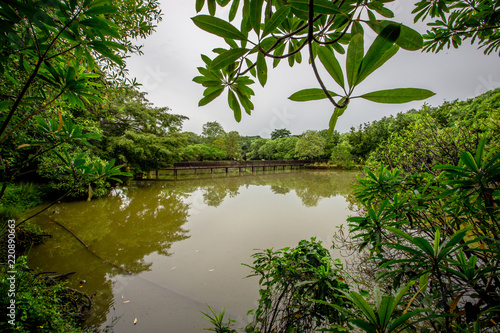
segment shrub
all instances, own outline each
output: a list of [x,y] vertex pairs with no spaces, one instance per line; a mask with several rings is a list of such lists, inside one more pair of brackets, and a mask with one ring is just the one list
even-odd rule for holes
[[0,278],[0,306],[5,310],[10,304],[11,299],[15,299],[15,325],[11,325],[7,320],[0,321],[0,331],[5,332],[21,332],[25,333],[38,332],[47,332],[76,333],[85,331],[79,327],[81,320],[80,307],[88,307],[89,299],[77,292],[67,288],[65,283],[43,278],[27,267],[26,257],[19,257],[13,270],[17,272],[15,275],[15,297],[9,294],[11,284],[9,278],[13,274],[8,274],[6,267],[3,267]]

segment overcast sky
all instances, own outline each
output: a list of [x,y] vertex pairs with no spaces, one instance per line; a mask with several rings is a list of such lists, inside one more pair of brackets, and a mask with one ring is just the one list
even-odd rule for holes
[[[240,123],[236,122],[227,103],[227,92],[204,107],[198,107],[204,88],[191,80],[199,73],[196,68],[204,65],[199,54],[205,54],[213,58],[212,48],[226,46],[221,38],[202,31],[193,24],[190,18],[196,15],[195,0],[160,0],[164,15],[154,34],[144,41],[144,55],[127,60],[131,78],[135,76],[142,85],[141,90],[147,92],[149,101],[159,107],[168,106],[172,112],[190,117],[184,124],[183,130],[200,134],[203,124],[210,121],[218,121],[228,131],[236,130],[242,135],[260,135],[267,138],[275,128],[287,128],[294,134],[300,134],[309,129],[317,130],[326,129],[334,107],[326,100],[300,103],[287,100],[292,93],[305,88],[318,88],[318,84],[304,54],[302,64],[290,68],[285,60],[274,71],[268,59],[268,81],[264,89],[257,83],[252,87],[257,95],[252,98],[255,108],[251,116],[244,113]],[[461,48],[442,51],[438,54],[405,51],[401,49],[392,59],[366,79],[355,91],[355,95],[383,89],[412,87],[432,90],[437,94],[428,100],[396,105],[380,104],[358,99],[352,101],[343,116],[339,118],[336,129],[341,132],[349,131],[350,127],[414,108],[420,108],[424,102],[433,106],[441,105],[444,101],[462,100],[473,97],[500,86],[500,59],[497,54],[485,55],[467,41]],[[410,1],[405,1],[405,5],[393,6],[396,17],[392,20],[406,23],[422,33],[426,30],[424,25],[412,26]],[[218,11],[218,16],[227,17],[228,7]],[[329,89],[335,91],[334,81],[326,79]],[[370,28],[365,28],[365,33],[371,33]],[[365,43],[371,38],[368,34],[365,38]]]

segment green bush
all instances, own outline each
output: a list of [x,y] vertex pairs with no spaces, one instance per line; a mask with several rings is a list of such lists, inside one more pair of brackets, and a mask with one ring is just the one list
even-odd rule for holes
[[252,271],[252,276],[258,276],[261,288],[258,308],[253,311],[254,321],[247,329],[248,331],[263,332],[313,332],[317,329],[328,327],[334,323],[345,323],[347,318],[337,309],[328,304],[333,304],[343,307],[349,307],[349,303],[341,297],[342,293],[349,290],[349,286],[343,282],[342,271],[343,267],[339,259],[333,260],[328,250],[323,247],[320,242],[313,238],[309,241],[303,240],[294,248],[286,248],[275,251],[271,249],[256,253],[252,256],[255,260],[253,265],[247,265]]
[[330,158],[335,164],[343,169],[351,169],[355,166],[354,162],[354,158],[351,152],[352,148],[347,141],[343,141],[332,149],[332,153]]
[[22,183],[16,184],[8,184],[4,194],[0,201],[0,219],[3,221],[10,219],[18,219],[25,211],[34,207],[42,203],[43,190],[40,186],[32,184]]
[[[87,198],[90,192],[92,197],[99,197],[105,195],[108,191],[110,185],[104,178],[92,173],[88,174],[77,171],[75,176],[71,175],[66,169],[66,165],[52,152],[43,156],[37,172],[41,176],[48,181],[47,190],[58,194],[62,194],[73,189],[67,196],[78,198]],[[84,165],[96,168],[104,168],[109,162],[103,159],[98,156],[86,153],[84,157]],[[76,159],[84,151],[78,147],[70,150],[69,155],[72,159]],[[63,154],[63,149],[57,149],[54,153]]]
[[[7,272],[6,266],[3,267],[0,278],[0,306],[5,310],[11,303],[11,299],[15,299],[15,322],[9,322],[5,320],[0,321],[0,332],[21,332],[25,333],[40,332],[49,332],[72,333],[85,332],[79,327],[81,320],[81,314],[78,307],[88,305],[88,299],[79,293],[67,288],[65,283],[59,282],[39,276],[27,266],[26,257],[19,257],[14,270],[18,273],[12,274]],[[11,283],[11,276],[15,276],[15,298],[12,294]]]

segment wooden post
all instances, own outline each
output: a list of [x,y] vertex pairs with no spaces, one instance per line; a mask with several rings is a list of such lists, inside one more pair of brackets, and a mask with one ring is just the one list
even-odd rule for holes
[[225,168],[226,172],[226,176],[228,176],[228,172],[229,168],[227,167]]
[[174,180],[177,180],[177,169],[174,169]]
[[159,178],[159,170],[156,170],[156,180],[160,179]]

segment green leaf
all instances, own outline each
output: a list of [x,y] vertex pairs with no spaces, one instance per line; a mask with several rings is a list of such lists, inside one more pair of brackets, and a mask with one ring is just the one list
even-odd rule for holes
[[92,41],[89,43],[92,48],[93,49],[103,55],[103,56],[108,58],[116,63],[121,66],[123,65],[123,61],[121,57],[115,54],[104,42],[96,41]]
[[437,254],[439,249],[440,239],[440,234],[439,230],[436,230],[435,234],[434,243],[434,254]]
[[355,292],[350,292],[349,295],[351,299],[363,313],[364,314],[366,318],[370,320],[370,322],[375,324],[377,323],[377,319],[373,310],[370,305],[366,302],[362,296]]
[[241,120],[242,115],[241,113],[241,109],[237,99],[233,91],[229,89],[228,94],[228,103],[234,113],[234,117],[237,122],[240,122]]
[[386,227],[387,230],[397,235],[398,236],[403,238],[413,243],[413,237],[397,228],[391,227]]
[[236,15],[239,5],[240,0],[233,0],[233,2],[230,9],[229,14],[229,20],[230,22],[233,21]]
[[364,53],[364,40],[362,34],[355,34],[352,38],[349,44],[347,52],[346,64],[346,68],[347,76],[349,87],[354,87],[357,80],[358,75],[361,63],[363,59]]
[[426,89],[414,88],[398,88],[396,89],[382,90],[369,93],[359,96],[360,97],[374,102],[381,103],[405,103],[413,101],[426,99],[436,94]]
[[[311,88],[309,89],[304,89],[297,92],[293,94],[289,97],[290,100],[300,102],[316,100],[319,100],[327,98],[327,96],[323,90],[319,88]],[[339,95],[333,92],[329,91],[327,92],[329,92],[331,96],[339,96]]]
[[360,328],[365,332],[370,333],[377,333],[375,326],[367,322],[360,319],[351,319],[350,322],[351,322]]
[[200,12],[202,9],[205,3],[205,0],[196,0],[196,12]]
[[394,298],[395,297],[392,296],[388,297],[383,297],[379,308],[377,312],[379,317],[381,327],[386,327],[392,314],[394,308],[395,308],[394,302]]
[[420,313],[429,311],[429,309],[425,308],[423,309],[417,309],[407,313],[399,317],[392,322],[390,326],[387,330],[387,332],[391,332],[393,331],[402,324],[404,323],[412,317]]
[[[338,8],[337,2],[333,2],[325,0],[314,0],[314,12],[318,14],[338,14],[345,15]],[[292,0],[287,2],[292,5],[293,8],[305,12],[309,12],[309,0]]]
[[218,70],[223,68],[230,64],[234,63],[236,60],[245,55],[248,51],[249,50],[245,49],[238,48],[236,49],[231,49],[221,54],[214,59],[211,64],[211,69],[214,70]]
[[393,56],[397,51],[399,47],[394,47],[394,42],[398,39],[400,32],[400,26],[394,24],[386,27],[377,37],[365,55],[360,66],[360,71],[357,79],[355,83],[356,85],[360,83],[368,76]]
[[[342,116],[347,107],[347,104],[346,107],[342,108],[335,108],[335,110],[329,122],[329,126],[328,135],[330,137],[332,136],[336,125],[336,123],[339,117]],[[343,103],[345,99],[341,99],[340,102],[341,105]]]
[[434,254],[433,248],[430,244],[425,238],[419,237],[414,237],[413,240],[414,245],[415,245],[419,248],[426,254],[430,257],[434,257],[435,253]]
[[389,25],[394,24],[399,24],[401,29],[399,36],[395,44],[406,50],[413,51],[420,50],[423,46],[423,39],[421,35],[417,31],[399,23],[391,21],[385,20],[380,21],[371,21],[367,23],[375,32],[380,33],[383,29]]
[[263,37],[275,30],[287,17],[289,15],[291,8],[292,7],[288,5],[280,8],[275,12],[267,22],[265,25],[262,35]]
[[207,0],[207,4],[210,16],[214,16],[216,12],[216,1],[214,0]]
[[83,14],[89,16],[104,14],[116,13],[118,10],[117,6],[105,5],[104,6],[100,6],[94,7],[84,12]]
[[394,13],[390,10],[384,7],[383,4],[374,2],[372,2],[368,4],[368,8],[372,9],[379,13],[381,15],[388,18],[392,18],[394,17]]
[[478,166],[476,163],[476,162],[472,156],[469,152],[462,152],[460,156],[460,160],[471,170],[475,172],[479,171],[478,170]]
[[224,86],[221,86],[219,89],[210,94],[211,95],[206,96],[200,100],[198,105],[201,106],[203,106],[209,103],[219,96],[221,95],[224,90]]
[[341,66],[335,56],[334,52],[327,48],[328,47],[319,46],[317,50],[319,58],[325,68],[334,80],[344,89],[344,77]]
[[263,87],[264,87],[267,81],[267,66],[264,54],[260,53],[259,52],[257,59],[257,76],[260,83]]
[[247,96],[244,90],[238,85],[233,85],[234,89],[239,99],[241,104],[244,108],[246,113],[250,115],[251,115],[251,111],[255,109],[253,104]]
[[258,36],[260,33],[260,29],[262,10],[264,0],[250,0],[250,19],[251,25]]
[[192,18],[193,22],[201,29],[221,37],[226,38],[241,40],[246,40],[245,35],[239,31],[239,30],[229,23],[221,19],[207,15],[199,15]]

